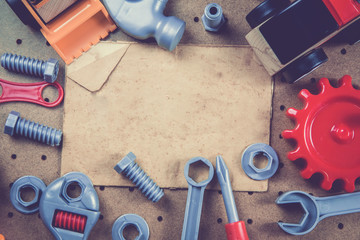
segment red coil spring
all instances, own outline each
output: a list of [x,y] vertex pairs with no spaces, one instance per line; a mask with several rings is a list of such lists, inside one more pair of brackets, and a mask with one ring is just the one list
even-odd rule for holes
[[82,215],[77,214],[58,210],[56,210],[53,219],[53,226],[59,228],[77,232],[82,233],[84,233],[85,225],[86,225],[87,217]]

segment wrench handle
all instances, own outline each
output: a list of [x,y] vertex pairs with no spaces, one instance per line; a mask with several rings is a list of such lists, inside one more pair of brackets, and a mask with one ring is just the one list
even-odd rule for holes
[[227,240],[249,240],[244,221],[236,221],[238,222],[230,223],[226,224],[225,227],[227,236]]
[[319,207],[319,210],[320,214],[319,219],[321,220],[327,217],[332,216],[346,214],[351,213],[360,212],[360,192],[355,192],[353,193],[343,194],[335,196],[325,197],[319,197],[315,198],[316,201]]
[[202,207],[203,200],[205,188],[207,186],[200,187],[192,186],[190,183],[188,187],[188,192],[186,206],[185,214],[182,233],[181,240],[197,240],[198,238],[199,229]]

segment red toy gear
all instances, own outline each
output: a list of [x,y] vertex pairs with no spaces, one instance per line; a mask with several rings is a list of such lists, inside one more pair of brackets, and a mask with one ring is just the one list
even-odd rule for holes
[[320,92],[318,95],[312,95],[308,90],[304,89],[300,92],[298,96],[304,103],[304,108],[300,110],[292,108],[288,109],[287,116],[295,120],[296,124],[295,128],[291,130],[285,130],[282,134],[284,138],[297,140],[297,149],[288,153],[289,160],[304,159],[307,163],[305,168],[301,171],[302,178],[309,179],[314,173],[321,173],[323,176],[321,187],[326,190],[330,190],[334,181],[340,178],[344,183],[344,189],[348,192],[353,192],[355,189],[355,181],[360,175],[360,91],[353,88],[350,76],[346,75],[339,80],[339,87],[335,88],[331,86],[328,79],[324,78],[320,80],[318,85]]

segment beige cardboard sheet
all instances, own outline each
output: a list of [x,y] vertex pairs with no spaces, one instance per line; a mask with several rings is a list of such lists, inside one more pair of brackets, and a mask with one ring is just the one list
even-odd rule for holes
[[[233,189],[237,191],[267,191],[267,181],[253,181],[246,176],[241,167],[241,156],[244,149],[251,144],[260,142],[269,143],[272,93],[272,81],[262,66],[258,63],[251,48],[238,46],[178,46],[173,53],[160,49],[158,46],[132,43],[101,42],[67,68],[66,90],[63,131],[64,135],[61,168],[61,174],[71,171],[81,171],[90,177],[95,185],[126,186],[134,186],[129,180],[115,172],[113,168],[130,150],[137,156],[137,162],[162,188],[188,188],[183,172],[184,166],[191,157],[201,156],[207,158],[215,165],[215,157],[221,153],[229,168]],[[220,189],[215,179],[209,188]]]

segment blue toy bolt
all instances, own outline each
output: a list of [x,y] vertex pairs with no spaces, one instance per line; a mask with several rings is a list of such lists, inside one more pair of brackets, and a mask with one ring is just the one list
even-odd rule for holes
[[136,157],[131,151],[113,168],[120,174],[122,173],[134,183],[150,201],[156,202],[160,200],[164,194],[163,190],[145,173],[135,161]]
[[216,162],[216,171],[218,180],[220,184],[223,198],[228,218],[229,223],[225,225],[226,229],[227,237],[228,240],[249,240],[247,233],[244,221],[239,221],[239,219],[233,194],[228,169],[222,157],[217,155]]
[[215,3],[210,3],[212,4],[208,4],[205,8],[204,13],[202,16],[202,22],[206,31],[215,32],[219,31],[226,21],[225,20],[221,6]]
[[40,60],[9,53],[6,53],[1,56],[1,66],[10,71],[17,72],[37,77],[41,77],[45,82],[53,83],[57,78],[58,73],[59,69],[59,61],[55,59],[51,58],[47,62]]
[[20,117],[20,113],[15,111],[11,111],[7,119],[5,124],[4,133],[12,136],[17,135],[21,136],[43,143],[53,146],[59,146],[61,142],[62,138],[62,131],[57,129],[53,128],[30,121]]
[[[57,240],[65,240],[69,239],[74,240],[87,240],[91,230],[97,222],[100,216],[99,207],[99,201],[98,196],[89,178],[84,174],[77,172],[71,172],[56,180],[49,185],[43,193],[40,200],[40,215],[43,222]],[[69,196],[68,192],[73,184],[77,184],[81,189],[81,193],[77,196]]]

